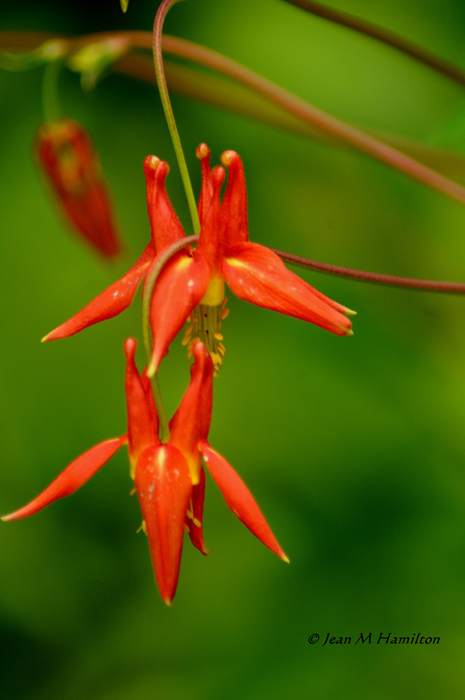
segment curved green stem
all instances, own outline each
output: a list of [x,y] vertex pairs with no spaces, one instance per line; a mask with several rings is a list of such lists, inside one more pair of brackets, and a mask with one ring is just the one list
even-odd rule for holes
[[155,18],[153,30],[153,53],[156,75],[162,103],[173,144],[187,199],[194,232],[196,234],[200,234],[200,223],[198,215],[196,202],[185,159],[171,104],[168,91],[163,67],[162,44],[162,32],[164,20],[168,11],[178,0],[164,0],[161,4]]

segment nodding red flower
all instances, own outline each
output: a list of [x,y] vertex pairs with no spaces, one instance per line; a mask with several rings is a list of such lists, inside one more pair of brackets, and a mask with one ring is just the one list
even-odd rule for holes
[[208,440],[212,409],[213,361],[202,342],[193,343],[194,362],[192,366],[190,383],[178,409],[169,424],[170,440],[164,444],[159,438],[159,420],[149,380],[144,372],[140,376],[135,361],[136,341],[130,338],[125,342],[126,366],[126,390],[128,425],[127,435],[102,442],[76,459],[38,496],[25,506],[1,519],[9,521],[33,515],[57,499],[71,494],[81,487],[110,459],[123,444],[128,444],[131,476],[134,480],[143,516],[143,528],[148,537],[156,581],[162,598],[170,606],[177,587],[184,534],[187,529],[192,543],[202,554],[208,554],[203,537],[203,510],[205,491],[205,475],[202,458],[221,491],[228,506],[258,539],[282,559],[288,561],[247,487],[226,460],[209,445]]
[[[222,161],[229,171],[229,180],[221,203],[220,192],[225,175],[224,167],[219,166],[211,170],[209,165],[210,151],[204,143],[196,149],[202,170],[202,187],[198,207],[201,230],[196,250],[181,250],[168,262],[157,280],[151,304],[151,324],[153,335],[153,353],[148,374],[156,371],[172,340],[187,321],[191,321],[184,342],[191,354],[193,343],[200,338],[212,356],[217,374],[225,352],[220,331],[221,319],[226,317],[224,281],[238,297],[254,304],[311,322],[338,335],[351,335],[351,321],[344,315],[354,313],[323,295],[286,268],[280,258],[266,247],[248,241],[247,202],[243,164],[235,151],[226,151],[222,156]],[[149,278],[151,269],[158,263],[158,254],[185,235],[167,196],[164,183],[169,166],[153,156],[148,156],[144,163],[147,186],[147,203],[152,232],[152,240],[140,258],[126,275],[107,289],[71,319],[47,335],[43,340],[51,340],[70,336],[88,326],[116,315],[131,303],[138,285],[144,276]]]
[[77,233],[104,257],[111,258],[117,256],[121,249],[107,190],[99,158],[85,129],[75,121],[67,118],[59,121],[45,123],[38,129],[34,148],[42,171],[50,184],[65,217]]

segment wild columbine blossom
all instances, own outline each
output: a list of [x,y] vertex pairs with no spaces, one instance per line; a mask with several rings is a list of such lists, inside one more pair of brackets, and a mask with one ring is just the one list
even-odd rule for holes
[[38,130],[35,143],[35,149],[40,167],[49,182],[63,212],[67,220],[78,233],[82,237],[103,256],[109,258],[115,257],[121,250],[106,185],[98,156],[85,129],[75,121],[67,118],[59,121],[45,123]]
[[[151,303],[151,326],[153,334],[153,352],[148,374],[156,372],[173,339],[186,322],[191,321],[184,341],[191,351],[192,343],[199,338],[205,343],[213,359],[217,374],[224,352],[220,327],[221,318],[226,317],[224,281],[239,298],[260,306],[308,321],[339,335],[351,334],[351,321],[345,316],[354,312],[328,298],[287,269],[279,257],[264,246],[248,241],[247,204],[244,170],[240,157],[233,151],[223,152],[222,161],[229,171],[229,180],[221,203],[220,192],[225,175],[224,167],[218,166],[211,170],[209,165],[210,151],[204,143],[196,149],[202,170],[202,186],[198,207],[201,230],[197,248],[182,250],[170,259],[157,280]],[[71,319],[47,335],[45,341],[67,337],[95,323],[113,317],[129,306],[139,283],[158,263],[158,256],[170,245],[183,238],[185,234],[167,196],[164,183],[169,166],[154,156],[148,156],[144,162],[147,187],[147,202],[152,235],[152,239],[140,258],[130,270]]]
[[128,444],[131,476],[134,480],[143,516],[143,528],[148,537],[156,581],[163,600],[169,605],[174,597],[177,585],[185,529],[194,545],[203,555],[208,553],[204,543],[202,522],[205,491],[205,475],[202,458],[221,491],[228,506],[258,539],[282,559],[288,561],[247,487],[226,460],[209,445],[208,440],[212,409],[213,362],[203,343],[197,341],[192,348],[194,360],[191,370],[191,381],[178,409],[170,423],[170,440],[163,444],[159,438],[159,420],[149,380],[144,372],[140,376],[135,363],[136,341],[130,338],[125,342],[126,366],[125,387],[126,391],[128,428],[127,435],[102,442],[76,459],[38,496],[25,506],[1,519],[9,521],[33,515],[57,499],[72,494],[90,479],[116,452],[124,444]]

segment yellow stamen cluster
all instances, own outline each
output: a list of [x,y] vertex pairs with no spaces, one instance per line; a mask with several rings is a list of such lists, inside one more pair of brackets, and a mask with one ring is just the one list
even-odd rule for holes
[[226,349],[223,343],[223,335],[220,333],[222,322],[229,314],[229,310],[226,308],[227,298],[224,298],[219,309],[215,306],[200,304],[194,309],[188,320],[189,325],[186,330],[181,344],[187,346],[187,356],[190,361],[192,354],[192,346],[196,341],[201,340],[204,344],[212,358],[214,367],[214,375],[216,378],[222,365]]

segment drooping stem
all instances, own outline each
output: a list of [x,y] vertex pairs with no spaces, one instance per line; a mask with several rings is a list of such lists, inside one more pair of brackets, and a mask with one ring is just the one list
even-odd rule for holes
[[454,294],[465,294],[465,284],[400,277],[391,275],[374,273],[352,269],[318,262],[278,250],[270,248],[270,250],[279,256],[282,260],[302,268],[315,270],[321,272],[354,280],[376,284],[406,288],[415,290]]
[[337,9],[328,7],[312,0],[283,0],[310,13],[363,34],[387,45],[401,52],[465,87],[465,71],[420,46],[419,46],[395,33],[365,20]]
[[194,232],[196,234],[200,234],[200,223],[195,199],[183,151],[172,108],[167,87],[163,66],[162,45],[162,32],[164,20],[168,11],[178,0],[163,0],[156,15],[153,30],[153,53],[156,75],[162,103],[173,144],[187,199]]
[[[286,112],[298,121],[341,143],[346,143],[412,178],[465,205],[465,187],[381,140],[336,118],[293,94],[238,63],[210,49],[179,38],[165,35],[163,39],[163,52],[187,59],[211,69],[249,88]],[[132,32],[109,32],[79,37],[68,41],[68,52],[76,51],[84,45],[112,37],[128,37],[134,48],[152,49],[153,37],[149,32],[130,31]],[[23,32],[0,32],[0,38],[8,48],[36,46],[38,40],[37,33]],[[131,56],[126,56],[124,66],[131,66]],[[40,32],[40,38],[50,38],[50,36]],[[187,182],[192,193],[186,167]],[[195,204],[193,196],[190,201]],[[191,211],[194,217],[193,205]]]

